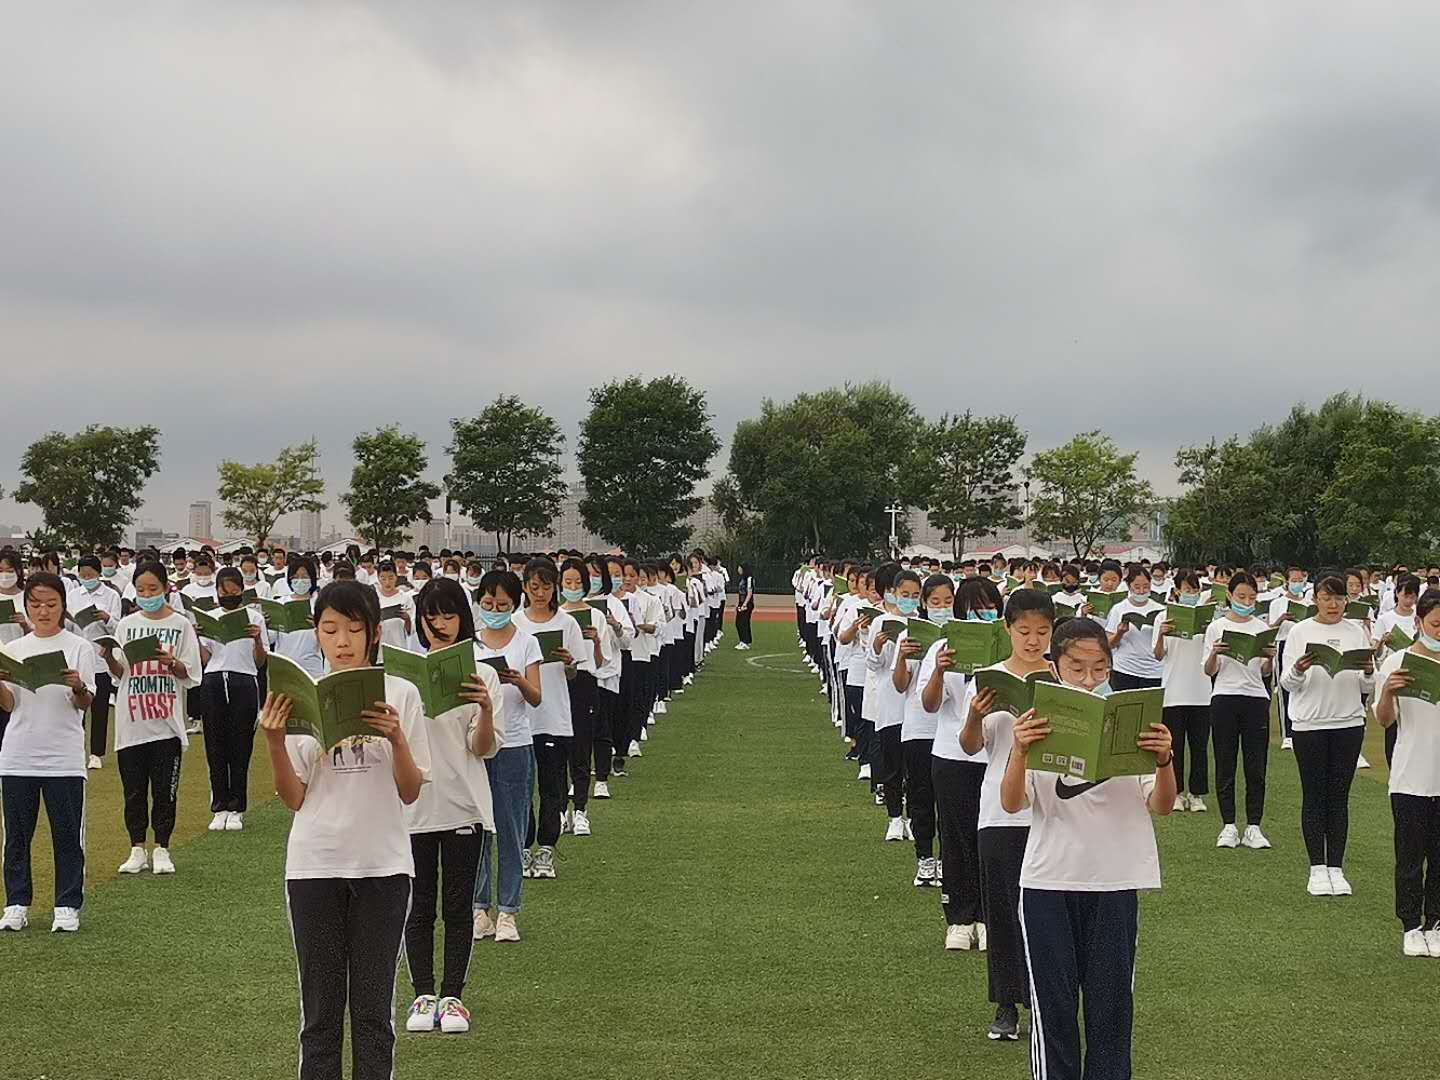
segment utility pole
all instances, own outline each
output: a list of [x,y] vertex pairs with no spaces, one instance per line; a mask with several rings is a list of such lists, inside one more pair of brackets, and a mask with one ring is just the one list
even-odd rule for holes
[[890,514],[890,529],[889,542],[892,558],[898,557],[897,517],[905,512],[904,507],[892,504],[892,506],[886,508],[884,512]]
[[1025,505],[1025,536],[1026,558],[1032,558],[1030,510],[1031,490],[1030,481],[1027,477],[1024,481]]

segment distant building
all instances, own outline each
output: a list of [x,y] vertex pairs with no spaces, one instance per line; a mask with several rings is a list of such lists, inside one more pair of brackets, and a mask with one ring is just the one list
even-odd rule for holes
[[214,535],[212,529],[211,501],[195,501],[190,504],[188,522],[188,535],[195,537],[210,537]]
[[179,534],[154,528],[143,528],[136,531],[134,539],[134,546],[137,551],[150,547],[154,547],[158,550],[172,550],[179,545]]
[[317,548],[321,541],[321,516],[319,510],[313,511],[301,511],[300,516],[300,531],[301,547],[306,550],[311,550]]

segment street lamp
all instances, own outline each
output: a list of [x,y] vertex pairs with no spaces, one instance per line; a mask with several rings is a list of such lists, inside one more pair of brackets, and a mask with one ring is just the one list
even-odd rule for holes
[[904,513],[904,508],[896,504],[886,508],[884,512],[889,513],[891,521],[889,541],[892,557],[898,557],[897,516]]
[[1031,483],[1027,477],[1023,483],[1025,498],[1025,537],[1026,555],[1027,559],[1032,557],[1030,511],[1030,497]]

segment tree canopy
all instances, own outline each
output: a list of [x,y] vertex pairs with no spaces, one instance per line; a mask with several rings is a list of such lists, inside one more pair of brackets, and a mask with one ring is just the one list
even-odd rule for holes
[[498,550],[509,550],[514,535],[541,535],[547,533],[559,512],[566,491],[560,457],[565,439],[557,423],[540,409],[523,404],[516,395],[502,395],[473,418],[451,420],[451,467],[446,479],[449,493],[458,507],[483,531],[495,533]]
[[29,446],[20,459],[21,482],[13,493],[16,502],[37,504],[43,515],[43,528],[33,535],[55,545],[74,545],[88,548],[117,544],[143,502],[143,487],[159,466],[159,430],[152,426],[125,428],[91,425],[75,435],[51,432]]
[[371,545],[381,548],[392,548],[403,544],[410,536],[405,530],[414,521],[431,521],[430,501],[440,496],[440,487],[421,478],[428,464],[424,441],[414,434],[401,432],[396,424],[355,436],[352,446],[355,457],[349,491],[339,497],[351,523]]
[[228,461],[220,463],[217,494],[227,505],[220,515],[224,524],[255,538],[256,545],[263,544],[270,536],[281,515],[294,512],[323,510],[327,504],[319,498],[325,487],[318,470],[318,450],[315,442],[311,440],[281,450],[274,462],[249,465]]

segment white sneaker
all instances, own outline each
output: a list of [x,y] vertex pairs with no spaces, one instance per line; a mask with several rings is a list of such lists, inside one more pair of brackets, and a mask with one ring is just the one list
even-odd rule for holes
[[1307,892],[1313,896],[1333,896],[1333,889],[1328,867],[1323,866],[1311,866],[1307,888]]
[[1440,923],[1424,933],[1430,956],[1440,959]]
[[1293,738],[1289,737],[1283,737],[1279,748],[1283,751],[1293,751]]
[[1183,812],[1187,810],[1189,806],[1189,796],[1183,793],[1177,793],[1171,812]]
[[1225,824],[1220,832],[1216,842],[1217,848],[1234,848],[1238,847],[1240,840],[1239,832],[1234,824]]
[[570,834],[572,830],[571,821],[571,815],[569,811],[562,812],[560,831],[562,835]]
[[902,818],[904,825],[904,838],[908,841],[914,841],[914,836],[911,824],[910,819],[906,818]]
[[243,820],[243,815],[239,812],[230,812],[225,827],[226,831],[242,831],[244,827]]
[[913,882],[914,887],[929,887],[932,883],[932,877],[933,873],[931,865],[932,860],[927,857],[919,857],[917,861],[917,866]]
[[988,947],[988,936],[986,924],[978,922],[975,924],[976,930],[976,935],[975,946],[978,951],[986,951]]
[[20,931],[28,927],[28,907],[23,905],[10,905],[5,908],[3,914],[0,918],[0,932],[7,931]]
[[151,864],[152,872],[157,875],[175,874],[175,866],[167,849],[158,846],[153,849]]
[[1241,840],[1242,845],[1248,848],[1258,850],[1271,848],[1271,844],[1258,825],[1248,825]]
[[639,758],[643,756],[639,741],[632,740],[629,747],[627,756],[635,758]]
[[554,864],[554,852],[552,847],[546,846],[540,846],[537,851],[532,862],[531,876],[535,879],[554,879],[556,875]]
[[102,759],[96,755],[92,754],[88,756],[87,767],[88,770],[100,770],[102,767]]
[[479,910],[474,912],[473,921],[472,940],[479,941],[494,937],[496,933],[496,928],[487,910]]
[[410,1010],[406,1023],[406,1030],[410,1032],[429,1032],[435,1030],[437,1023],[437,998],[431,995],[422,995],[415,999]]
[[126,874],[137,874],[148,868],[148,860],[146,849],[142,846],[133,846],[127,859],[118,869],[117,873]]
[[668,713],[668,708],[666,702],[663,700],[658,700],[654,709],[655,715],[664,715]]
[[1427,957],[1431,955],[1428,946],[1426,933],[1419,929],[1404,932],[1402,943],[1402,951],[1405,956]]
[[1359,769],[1367,769],[1371,768],[1371,765],[1362,753],[1358,756],[1356,768]]
[[611,796],[607,781],[597,781],[594,788],[593,797],[597,799],[609,799]]
[[520,937],[514,914],[502,912],[497,916],[495,931],[495,941],[500,942],[520,942]]
[[574,794],[574,786],[572,782],[567,788],[567,798],[573,798]]
[[522,873],[522,878],[528,879],[533,877],[533,863],[534,857],[533,852],[528,848],[524,848],[521,853]]
[[862,764],[859,769],[857,780],[862,781],[871,779],[871,766],[868,764]]
[[210,822],[208,826],[208,831],[223,831],[227,828],[229,815],[227,811],[220,811],[213,814]]
[[888,819],[887,829],[884,838],[886,842],[905,841],[904,819],[896,816]]
[[1193,812],[1202,813],[1207,811],[1208,808],[1202,797],[1193,795],[1189,797],[1188,811]]
[[439,1001],[439,1025],[442,1033],[449,1034],[464,1033],[468,1032],[470,1024],[470,1014],[459,999],[454,997],[445,997]]
[[646,726],[642,727],[639,741],[642,743],[649,740],[648,731],[648,726],[653,725],[654,721],[653,716],[647,722]]
[[76,932],[79,928],[79,912],[76,908],[64,907],[57,907],[54,911],[51,932]]
[[694,677],[691,673],[684,676],[683,681],[684,686],[688,686],[693,683]]
[[592,832],[588,817],[585,811],[577,810],[573,812],[572,831],[574,836],[590,836]]
[[1332,894],[1336,896],[1349,896],[1353,894],[1353,890],[1340,867],[1328,867],[1328,873]]
[[974,942],[975,928],[974,924],[965,924],[961,925],[951,925],[947,927],[945,942],[945,949],[950,951],[971,949]]

